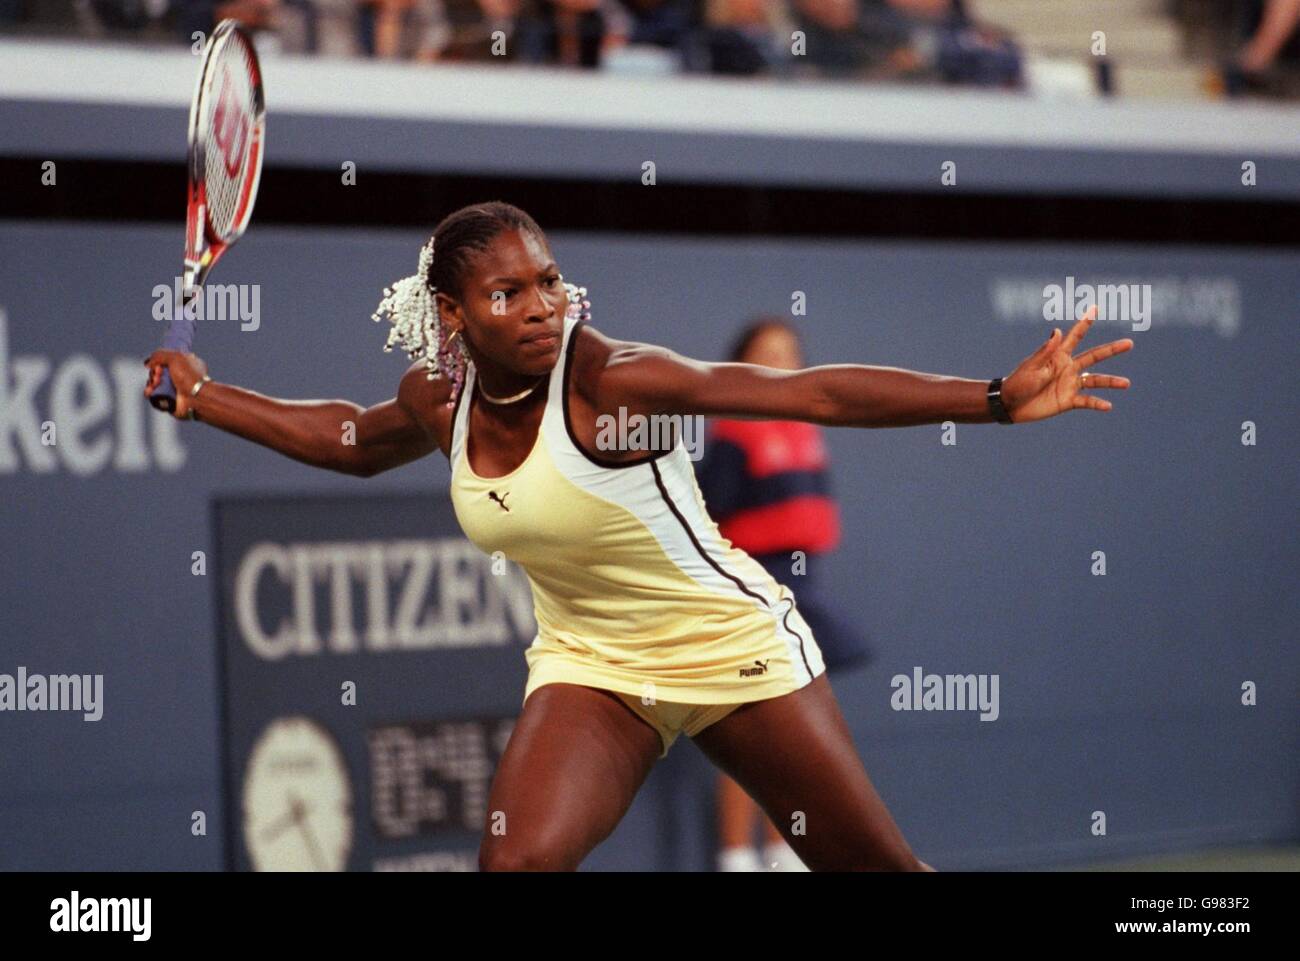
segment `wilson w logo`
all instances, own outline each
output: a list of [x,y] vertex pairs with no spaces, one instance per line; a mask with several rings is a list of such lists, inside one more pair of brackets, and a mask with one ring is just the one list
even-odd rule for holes
[[228,66],[222,65],[221,90],[213,117],[214,139],[220,151],[227,174],[232,178],[237,175],[245,152],[250,124],[248,116],[239,103],[234,93],[234,86]]

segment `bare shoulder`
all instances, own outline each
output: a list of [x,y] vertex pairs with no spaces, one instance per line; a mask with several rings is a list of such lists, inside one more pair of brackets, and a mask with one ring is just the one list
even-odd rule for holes
[[599,394],[617,389],[617,382],[628,376],[637,377],[642,372],[651,376],[660,371],[660,364],[677,357],[673,351],[655,344],[636,341],[621,341],[600,332],[589,324],[583,324],[573,350],[573,373],[578,391],[587,402],[595,403]]
[[675,355],[669,348],[641,342],[620,340],[608,336],[588,324],[584,324],[575,347],[575,364],[585,361],[603,369],[647,358],[658,357],[669,357]]
[[573,370],[575,392],[596,409],[609,410],[624,402],[629,390],[642,381],[677,377],[676,366],[686,360],[667,347],[640,342],[614,339],[584,323],[574,347]]
[[451,395],[451,384],[447,378],[439,374],[430,380],[428,366],[424,360],[418,360],[411,364],[400,381],[397,398],[398,403],[425,432],[435,440],[441,450],[449,456],[451,437],[452,410],[446,405]]

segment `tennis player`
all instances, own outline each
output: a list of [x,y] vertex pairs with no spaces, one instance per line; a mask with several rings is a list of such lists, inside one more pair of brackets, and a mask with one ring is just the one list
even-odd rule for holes
[[[523,568],[531,583],[539,632],[525,654],[529,669],[522,710],[493,780],[479,862],[483,870],[571,870],[617,826],[654,763],[683,732],[756,800],[811,870],[932,870],[913,853],[869,779],[825,676],[823,657],[789,590],[721,536],[705,509],[682,438],[653,450],[638,434],[610,436],[610,418],[678,414],[801,420],[828,426],[883,427],[944,422],[1030,422],[1077,409],[1110,410],[1111,404],[1081,388],[1127,388],[1127,378],[1083,373],[1084,369],[1133,347],[1126,339],[1071,355],[1091,324],[1091,312],[1063,336],[1059,329],[1007,376],[991,382],[846,363],[787,372],[744,364],[699,362],[650,344],[611,340],[590,326],[584,289],[563,282],[542,229],[525,212],[502,202],[464,207],[445,218],[421,251],[417,273],[387,289],[375,317],[391,322],[387,348],[399,345],[414,359],[392,400],[365,409],[348,401],[284,401],[213,379],[195,354],[158,349],[146,359],[149,394],[166,367],[178,391],[174,416],[199,420],[314,466],[369,478],[440,449],[451,461],[451,503],[467,537],[487,553],[499,551]],[[355,424],[355,443],[343,444],[346,422]]]

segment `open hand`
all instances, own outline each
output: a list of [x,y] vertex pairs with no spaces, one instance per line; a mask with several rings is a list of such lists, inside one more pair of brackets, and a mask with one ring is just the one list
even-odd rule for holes
[[1107,400],[1081,392],[1086,389],[1116,388],[1125,390],[1131,382],[1125,377],[1092,373],[1086,369],[1111,357],[1131,350],[1135,343],[1126,338],[1092,348],[1075,357],[1071,355],[1096,318],[1097,308],[1094,304],[1062,339],[1059,327],[1038,350],[1027,358],[1002,383],[1002,399],[1013,421],[1019,423],[1045,419],[1073,409],[1111,410],[1112,404]]

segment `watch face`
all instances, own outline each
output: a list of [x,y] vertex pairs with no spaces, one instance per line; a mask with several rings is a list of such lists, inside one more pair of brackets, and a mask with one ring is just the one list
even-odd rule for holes
[[243,823],[245,843],[256,871],[340,871],[345,870],[353,839],[352,799],[350,781],[341,752],[327,731],[309,718],[300,716],[277,719],[266,728],[250,751],[243,788]]

